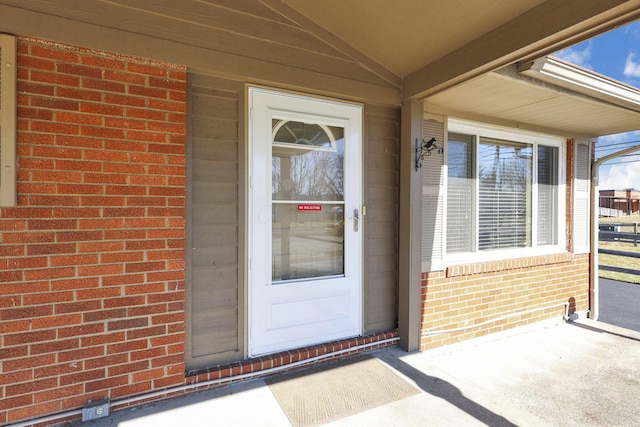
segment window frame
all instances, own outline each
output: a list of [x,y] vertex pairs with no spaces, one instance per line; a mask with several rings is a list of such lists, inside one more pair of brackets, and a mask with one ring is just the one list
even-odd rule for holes
[[16,52],[16,37],[0,33],[0,63],[2,67],[0,75],[0,207],[16,206],[17,202],[16,189],[16,104],[16,77],[17,73]]
[[[449,118],[445,134],[446,140],[444,158],[444,181],[445,195],[449,192],[448,153],[449,144],[448,139],[450,133],[455,133],[473,136],[472,165],[472,186],[473,190],[472,199],[472,236],[474,240],[470,252],[451,253],[447,252],[448,228],[448,196],[444,197],[445,222],[443,233],[443,244],[444,260],[446,265],[466,264],[470,262],[491,261],[552,254],[566,252],[566,138],[552,135]],[[479,233],[479,175],[480,163],[478,159],[480,138],[488,138],[532,145],[532,151],[536,154],[533,161],[531,189],[531,211],[535,213],[533,217],[527,219],[531,224],[531,241],[530,246],[480,251],[478,247]],[[556,244],[538,246],[538,239],[538,150],[538,146],[546,146],[558,148],[557,170],[556,219]]]

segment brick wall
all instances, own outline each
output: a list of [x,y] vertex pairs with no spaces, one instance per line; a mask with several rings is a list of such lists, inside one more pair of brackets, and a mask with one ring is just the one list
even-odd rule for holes
[[[573,238],[572,228],[573,158],[573,141],[569,140],[567,144],[566,173],[566,231],[567,253],[561,254],[450,266],[446,270],[422,274],[421,323],[422,336],[420,349],[425,350],[504,330],[542,320],[562,316],[565,308],[558,304],[569,303],[571,312],[589,309],[589,254],[572,256]],[[455,332],[439,333],[451,329],[461,329]]]
[[[565,308],[557,304],[570,303],[570,312],[587,310],[589,306],[589,255],[558,254],[554,255],[451,267],[444,271],[432,273],[424,273],[422,279],[422,313],[421,330],[434,332],[460,328],[468,328],[457,332],[423,336],[420,349],[425,350],[554,317],[560,318],[564,313]],[[521,312],[529,312],[523,315],[509,316]]]
[[0,210],[0,424],[78,408],[90,399],[115,398],[184,383],[184,362],[185,116],[186,70],[175,66],[23,38],[18,40],[18,133],[17,137],[18,185],[18,207]]

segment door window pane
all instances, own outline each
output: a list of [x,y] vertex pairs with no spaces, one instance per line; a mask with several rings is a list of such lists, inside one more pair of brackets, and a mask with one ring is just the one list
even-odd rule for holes
[[274,134],[272,164],[272,191],[274,200],[305,200],[340,201],[344,200],[344,144],[343,129],[338,127],[279,120],[273,120]]
[[344,212],[342,205],[301,203],[274,203],[272,221],[273,236],[272,243],[272,278],[274,282],[281,281],[344,275]]
[[344,128],[338,127],[274,119],[273,124],[272,163],[272,278],[273,282],[337,276],[344,273]]

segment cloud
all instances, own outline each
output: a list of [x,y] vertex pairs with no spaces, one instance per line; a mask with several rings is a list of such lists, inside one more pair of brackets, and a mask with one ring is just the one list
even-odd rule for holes
[[586,42],[586,43],[564,49],[553,54],[554,57],[558,58],[573,64],[579,66],[589,69],[594,68],[590,65],[589,60],[591,59],[592,43],[591,41]]
[[[640,189],[640,153],[619,158],[615,158],[601,165],[599,172],[599,189],[624,189],[631,188]],[[596,151],[596,157],[602,157],[640,144],[640,131],[629,132],[611,135],[599,138]]]
[[[640,157],[635,156],[636,160],[630,163],[613,164],[609,167],[605,164],[600,167],[600,174],[598,186],[601,190],[612,189],[620,190],[632,188],[635,189],[640,189]],[[629,159],[624,161],[630,161],[634,158],[627,158]]]
[[624,75],[627,77],[640,77],[640,62],[635,61],[636,54],[632,52],[627,55],[624,71]]

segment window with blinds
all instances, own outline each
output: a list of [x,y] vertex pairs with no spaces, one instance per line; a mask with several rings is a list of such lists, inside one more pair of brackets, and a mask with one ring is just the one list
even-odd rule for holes
[[560,192],[561,139],[541,138],[516,133],[494,132],[483,126],[476,131],[468,126],[460,126],[459,133],[454,123],[449,129],[447,145],[447,255],[485,253],[492,251],[521,249],[528,250],[539,248],[558,246],[560,242],[561,203]]

